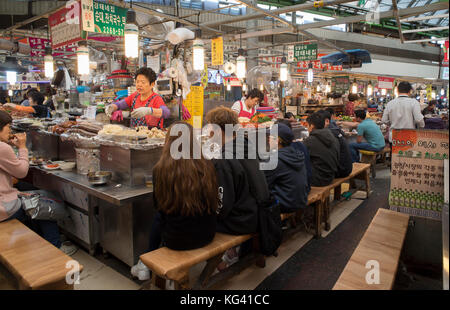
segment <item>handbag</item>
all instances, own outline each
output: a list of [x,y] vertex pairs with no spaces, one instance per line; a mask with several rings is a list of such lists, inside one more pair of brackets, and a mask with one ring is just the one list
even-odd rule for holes
[[64,202],[55,195],[50,192],[43,190],[39,190],[37,191],[27,192],[26,191],[27,195],[19,194],[18,196],[22,203],[22,207],[27,215],[31,217],[31,219],[36,220],[48,220],[55,221],[63,219],[69,216],[65,206]]

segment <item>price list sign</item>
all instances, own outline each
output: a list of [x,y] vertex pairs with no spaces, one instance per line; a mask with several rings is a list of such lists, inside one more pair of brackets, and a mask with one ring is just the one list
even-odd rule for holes
[[315,44],[307,44],[295,45],[294,50],[294,57],[295,61],[299,61],[316,60],[317,58],[317,44],[313,43]]
[[64,7],[53,14],[49,16],[48,20],[49,24],[51,37],[52,49],[56,49],[60,47],[66,46],[77,41],[81,40],[80,14],[80,10],[79,10],[76,2],[73,6],[68,8]]
[[431,130],[412,130],[403,129],[399,130],[393,130],[392,137],[392,160],[391,183],[389,198],[390,209],[411,215],[435,219],[441,219],[441,213],[444,202],[444,159],[448,159],[449,153],[449,135],[448,131]]
[[337,76],[332,78],[332,82],[331,86],[332,90],[338,93],[344,93],[349,90],[350,86],[350,81],[349,76]]
[[202,129],[202,121],[204,106],[204,88],[201,86],[191,86],[190,91],[183,103],[190,113],[191,117],[187,122],[191,124],[195,128]]
[[214,66],[219,65],[223,65],[223,37],[220,37],[212,39],[211,43],[212,53],[212,65]]
[[126,17],[127,9],[105,3],[94,2],[93,4],[94,10],[94,15],[95,33],[101,33],[108,34],[116,36],[124,36],[124,29],[126,22]]

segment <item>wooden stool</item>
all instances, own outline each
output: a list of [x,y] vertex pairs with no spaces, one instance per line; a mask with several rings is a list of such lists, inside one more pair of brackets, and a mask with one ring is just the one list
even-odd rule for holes
[[377,152],[364,150],[359,150],[359,151],[361,155],[361,162],[364,163],[368,163],[372,166],[370,168],[372,177],[375,178],[376,176],[375,163],[376,165],[376,158]]

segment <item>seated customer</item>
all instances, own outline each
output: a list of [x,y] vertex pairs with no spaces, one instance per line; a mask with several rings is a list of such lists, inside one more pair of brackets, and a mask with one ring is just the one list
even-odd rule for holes
[[[217,231],[228,234],[237,235],[257,233],[258,227],[258,203],[267,203],[271,197],[264,174],[259,168],[259,159],[249,159],[246,151],[243,155],[244,159],[237,159],[238,151],[244,149],[248,151],[248,149],[254,147],[247,139],[243,139],[244,146],[241,139],[236,139],[236,134],[227,138],[225,131],[225,125],[230,124],[234,126],[238,124],[238,115],[229,108],[221,106],[209,111],[205,117],[208,124],[214,124],[219,126],[222,132],[222,141],[220,141],[222,148],[222,159],[213,159],[216,170],[218,180],[219,194],[219,204],[217,212]],[[217,267],[220,271],[238,261],[238,257],[243,255],[246,249],[245,242],[240,252],[240,247],[236,247],[229,250],[224,254],[222,263]],[[227,152],[229,147],[232,151],[232,153]]]
[[339,142],[328,129],[324,128],[325,124],[325,118],[319,113],[314,113],[307,118],[309,137],[305,139],[304,144],[308,149],[310,156],[312,167],[312,179],[311,186],[326,186],[332,183],[337,172],[338,172],[339,162]]
[[431,115],[435,114],[436,107],[437,103],[437,100],[431,100],[426,108],[422,110],[422,114],[425,116],[426,115]]
[[349,147],[344,133],[338,126],[334,127],[331,122],[331,116],[329,112],[321,110],[322,111],[318,111],[325,119],[325,128],[329,129],[339,142],[340,149],[339,156],[339,164],[338,171],[336,175],[337,178],[341,178],[346,177],[351,174],[353,166],[352,163],[352,159]]
[[[380,128],[378,126],[374,121],[370,119],[366,119],[366,110],[355,110],[356,121],[360,123],[357,127],[357,132],[358,134],[356,143],[350,143],[349,147],[351,152],[353,162],[359,162],[359,150],[364,150],[377,152],[382,150],[385,146],[385,140]],[[362,142],[363,137],[368,142]]]
[[276,149],[278,152],[278,160],[277,167],[273,170],[266,170],[265,174],[270,191],[274,194],[275,199],[279,201],[281,213],[290,213],[306,207],[308,198],[309,191],[304,154],[292,146],[292,141],[294,137],[291,128],[281,123],[278,126],[278,138],[276,139],[270,135],[269,138],[271,149]]
[[[162,245],[174,250],[189,250],[203,247],[212,241],[215,235],[216,227],[216,211],[218,203],[216,172],[212,161],[202,158],[193,160],[194,143],[199,143],[193,137],[193,129],[191,125],[183,122],[176,122],[169,127],[169,133],[167,134],[161,157],[153,169],[153,179],[154,189],[153,196],[154,206],[157,211],[153,219],[151,230],[149,251],[157,250]],[[170,132],[175,125],[189,127],[189,143],[179,145],[178,152],[183,153],[183,146],[188,146],[189,159],[174,159],[171,153],[171,147],[181,134],[170,136]],[[131,270],[132,274],[142,280],[148,279],[150,275],[149,270],[140,260]]]
[[[32,229],[37,231],[45,239],[68,255],[72,255],[76,251],[76,247],[67,243],[61,244],[58,226],[55,221],[45,220],[31,220],[26,214],[22,207],[22,202],[18,197],[19,191],[12,186],[12,178],[20,179],[25,177],[28,173],[29,166],[28,157],[28,150],[26,146],[26,134],[16,134],[12,141],[10,126],[12,122],[11,116],[4,111],[0,111],[0,222],[15,219],[29,225]],[[14,152],[10,144],[18,148],[18,157]]]
[[333,108],[329,107],[324,110],[330,114],[329,125],[329,129],[334,129],[339,128],[335,120],[335,115],[336,117],[335,110]]
[[[308,149],[307,149],[303,143],[299,141],[291,142],[291,146],[300,152],[304,154],[305,165],[307,173],[307,191],[309,192],[311,187],[312,171],[310,157]],[[286,125],[287,126],[292,130],[291,123],[290,121],[282,119],[283,120],[278,120],[277,123]]]

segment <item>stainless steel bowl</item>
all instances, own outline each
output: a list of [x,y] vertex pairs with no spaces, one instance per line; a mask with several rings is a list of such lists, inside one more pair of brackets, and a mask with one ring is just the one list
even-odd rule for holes
[[92,185],[100,185],[108,183],[111,179],[112,177],[112,173],[108,171],[98,171],[96,172],[90,172],[87,174],[88,182]]

